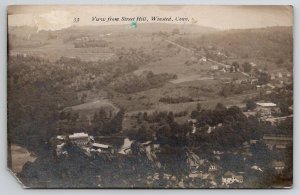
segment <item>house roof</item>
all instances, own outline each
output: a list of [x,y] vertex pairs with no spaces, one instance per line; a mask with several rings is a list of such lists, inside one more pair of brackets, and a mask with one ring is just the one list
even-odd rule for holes
[[57,139],[63,140],[64,138],[65,140],[65,136],[59,135],[57,135]]
[[92,146],[99,148],[109,148],[109,145],[102,144],[98,143],[93,143]]
[[261,171],[262,173],[262,170],[259,166],[255,165],[254,164],[251,168],[251,169]]
[[263,138],[263,140],[273,140],[288,141],[292,141],[293,139],[292,137],[283,135],[264,135]]
[[69,136],[70,139],[81,138],[88,138],[88,134],[82,132],[80,133],[75,133]]
[[275,88],[275,86],[269,83],[266,85],[269,86],[271,88]]
[[264,103],[259,102],[255,103],[259,106],[264,107],[275,107],[278,106],[274,103],[270,102]]
[[143,146],[144,146],[148,145],[152,143],[152,141],[147,141],[143,143],[140,144]]
[[286,164],[282,161],[273,160],[275,161],[272,162],[272,166],[275,167],[284,167],[285,165]]
[[234,176],[234,174],[230,171],[228,171],[224,173],[223,177],[226,178],[230,178]]
[[243,176],[241,175],[236,175],[235,178],[239,180],[243,180]]

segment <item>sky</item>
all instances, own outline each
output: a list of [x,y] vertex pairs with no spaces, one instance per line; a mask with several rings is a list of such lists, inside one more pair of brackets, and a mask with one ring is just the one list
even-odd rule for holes
[[[167,17],[171,16],[173,20],[177,17],[185,17],[189,18],[189,21],[183,22],[172,21],[167,23],[189,23],[197,25],[206,26],[224,30],[227,29],[236,29],[259,28],[273,26],[293,26],[293,6],[265,6],[261,5],[253,6],[190,6],[171,6],[167,5],[163,6],[155,6],[151,5],[147,6],[106,6],[64,6],[60,5],[36,6],[29,5],[25,6],[9,6],[8,11],[8,25],[11,26],[24,26],[22,25],[34,26],[38,28],[38,30],[58,30],[69,27],[73,25],[77,25],[81,26],[88,25],[108,25],[125,24],[129,22],[98,22],[92,21],[92,17],[102,18],[113,17],[127,17],[146,16],[149,20],[152,16]],[[74,18],[80,18],[78,22],[74,23]]]

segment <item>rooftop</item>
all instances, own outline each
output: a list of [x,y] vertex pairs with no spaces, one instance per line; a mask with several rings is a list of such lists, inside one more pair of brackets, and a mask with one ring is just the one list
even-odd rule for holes
[[88,138],[88,134],[82,132],[80,133],[75,133],[69,136],[70,139],[81,138]]
[[278,106],[274,103],[270,102],[263,103],[259,102],[255,103],[259,106],[264,107],[275,107]]
[[243,176],[241,175],[236,175],[235,178],[239,180],[243,180]]
[[294,139],[290,136],[282,135],[264,135],[263,138],[265,140],[278,140],[287,141],[291,141]]
[[228,171],[226,173],[225,171],[224,178],[230,178],[234,176],[234,174],[232,172]]
[[274,160],[272,163],[272,166],[275,167],[284,167],[285,165],[285,163],[281,161]]
[[100,148],[109,148],[109,145],[102,144],[98,143],[93,143],[92,146]]

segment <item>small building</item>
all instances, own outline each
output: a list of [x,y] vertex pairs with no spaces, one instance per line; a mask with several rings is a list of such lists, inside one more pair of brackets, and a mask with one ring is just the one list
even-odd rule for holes
[[256,103],[257,107],[255,109],[256,112],[260,114],[261,117],[267,117],[271,116],[273,112],[279,112],[279,109],[275,103],[269,102],[261,103],[263,102],[258,102]]
[[57,135],[56,139],[57,137],[57,139],[62,141],[66,139],[66,136],[61,135]]
[[275,73],[274,75],[273,72],[270,76],[271,81],[272,80],[276,79]]
[[212,65],[214,66],[211,66],[212,70],[218,70],[220,68],[216,65]]
[[225,153],[221,151],[220,151],[213,150],[213,154],[216,155],[221,155]]
[[56,155],[59,156],[63,154],[61,153],[65,152],[63,150],[63,148],[65,144],[66,143],[62,143],[62,144],[56,146]]
[[89,138],[88,134],[82,132],[80,133],[75,133],[71,135],[69,135],[69,140],[74,143],[80,146],[83,146],[88,144],[89,142]]
[[243,176],[241,175],[236,175],[233,173],[229,171],[227,171],[222,177],[222,185],[229,185],[235,183],[243,183]]
[[264,120],[269,122],[273,125],[282,121],[286,120],[288,118],[293,117],[293,115],[289,115],[291,116],[277,117],[271,117]]
[[288,147],[286,146],[292,145],[293,138],[291,136],[283,135],[264,135],[263,137],[263,141],[270,150],[272,150],[273,148],[280,149],[284,149]]
[[255,63],[251,62],[250,63],[250,64],[253,68],[257,66]]
[[199,62],[207,62],[207,58],[205,57],[201,57],[199,60]]
[[94,149],[100,152],[105,152],[112,153],[114,152],[112,146],[98,143],[92,143],[92,149]]
[[256,171],[263,172],[263,171],[259,166],[255,165],[254,164],[251,168],[251,169]]
[[274,169],[277,174],[282,174],[283,171],[285,167],[285,163],[283,161],[279,161],[275,160],[272,162],[272,168]]
[[257,102],[257,104],[256,102],[257,106],[264,107],[275,107],[278,106],[274,103],[269,103],[271,102],[265,103],[261,103]]
[[256,144],[259,140],[251,139],[250,141],[250,145]]
[[208,168],[208,172],[215,172],[219,171],[219,166],[215,164],[210,164]]

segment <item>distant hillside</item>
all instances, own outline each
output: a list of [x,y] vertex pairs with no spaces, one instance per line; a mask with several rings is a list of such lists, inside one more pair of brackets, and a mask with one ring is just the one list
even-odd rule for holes
[[28,36],[26,35],[32,34],[37,32],[37,28],[36,27],[24,26],[8,26],[8,34],[12,34],[21,35]]
[[116,32],[120,32],[124,33],[129,32],[150,33],[157,33],[161,31],[162,32],[171,33],[175,30],[173,29],[178,29],[180,33],[202,34],[210,33],[218,31],[217,30],[217,29],[209,27],[197,25],[187,24],[184,25],[174,24],[150,23],[147,24],[143,23],[141,24],[137,24],[137,28],[129,28],[129,24],[127,25],[113,25],[91,26],[73,26],[69,28],[64,30],[64,31],[75,32],[80,32],[78,31],[84,32],[111,33]]
[[[176,29],[178,29],[179,33],[196,34],[204,34],[208,33],[217,32],[217,29],[209,27],[197,25],[187,24],[183,25],[175,24],[150,23],[148,24],[142,23],[144,24],[137,24],[137,28],[129,28],[129,24],[127,25],[116,25],[82,26],[72,26],[68,28],[55,31],[40,31],[39,34],[48,33],[53,33],[53,34],[66,32],[71,33],[85,33],[89,34],[100,33],[124,33],[128,32],[128,33],[132,32],[145,33],[156,33],[160,32],[171,33]],[[9,34],[23,35],[24,36],[37,33],[37,28],[33,27],[25,26],[13,27],[9,26]]]
[[195,41],[195,38],[184,38],[187,43],[185,44],[192,44],[199,47],[214,47],[226,53],[236,55],[233,57],[250,58],[270,58],[268,59],[277,58],[275,59],[281,58],[285,59],[292,60],[293,50],[293,32],[292,27],[267,27],[269,28],[252,29],[230,30],[224,31],[220,31],[198,37]]

